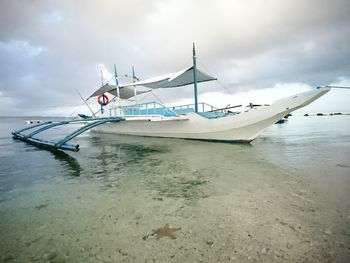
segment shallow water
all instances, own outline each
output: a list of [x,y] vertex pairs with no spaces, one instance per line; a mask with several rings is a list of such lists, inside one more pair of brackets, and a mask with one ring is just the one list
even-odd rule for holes
[[[49,152],[12,139],[9,132],[25,126],[23,118],[0,118],[0,259],[7,262],[227,262],[350,262],[350,116],[297,117],[293,116],[288,123],[271,127],[250,145],[201,142],[183,140],[88,134],[74,140],[82,146],[79,153]],[[171,228],[181,228],[172,232],[177,239],[157,236],[154,231],[167,225]],[[65,129],[55,129],[52,136],[61,135]]]

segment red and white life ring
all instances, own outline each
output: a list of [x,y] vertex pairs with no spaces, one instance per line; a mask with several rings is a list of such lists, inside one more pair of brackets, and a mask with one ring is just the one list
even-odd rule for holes
[[104,94],[103,94],[99,96],[98,97],[98,103],[102,106],[106,106],[109,102],[109,101],[108,97]]

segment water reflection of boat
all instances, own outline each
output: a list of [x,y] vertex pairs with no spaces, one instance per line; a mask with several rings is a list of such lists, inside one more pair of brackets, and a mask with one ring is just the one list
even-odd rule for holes
[[62,151],[57,150],[53,150],[51,149],[50,151],[53,155],[55,159],[60,161],[61,163],[67,167],[69,171],[72,176],[80,176],[81,167],[78,161],[73,157],[66,153]]

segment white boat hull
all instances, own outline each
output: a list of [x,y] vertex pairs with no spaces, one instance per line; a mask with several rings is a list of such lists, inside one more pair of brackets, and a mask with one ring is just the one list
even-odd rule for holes
[[213,119],[208,119],[195,113],[190,113],[173,117],[157,116],[139,116],[125,117],[125,121],[114,123],[108,123],[97,127],[92,130],[98,132],[128,135],[175,138],[233,142],[250,142],[256,138],[260,133],[280,119],[292,112],[307,105],[328,92],[330,88],[320,88],[318,89],[306,92],[278,101],[268,106],[262,106],[234,115],[228,115],[225,117]]

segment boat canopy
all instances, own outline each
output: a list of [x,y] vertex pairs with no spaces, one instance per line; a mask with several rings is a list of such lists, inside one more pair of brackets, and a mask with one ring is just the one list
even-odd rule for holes
[[[119,95],[118,94],[116,85],[112,85],[107,83],[100,88],[91,95],[90,94],[89,98],[99,96],[107,92],[115,96]],[[134,90],[134,89],[124,86],[120,86],[119,89],[120,98],[123,99],[128,99],[134,96],[135,95]],[[151,91],[149,90],[145,91],[137,91],[137,95]]]
[[[170,88],[179,87],[195,83],[193,82],[193,65],[187,68],[178,72],[172,73],[157,77],[152,78],[123,85],[119,86],[120,99],[129,99],[135,95],[133,87],[138,86],[142,86],[153,89],[164,88]],[[116,85],[112,85],[107,83],[100,88],[91,95],[90,95],[88,99],[92,97],[99,96],[107,92],[117,97],[117,89]],[[208,81],[217,80],[217,79],[202,71],[196,68],[196,74],[197,82],[204,82]],[[137,95],[151,91],[149,90],[145,91],[137,91]]]
[[[169,74],[159,77],[152,78],[120,86],[123,87],[138,86],[142,86],[153,89],[164,88],[171,88],[183,86],[195,83],[193,82],[193,66],[192,66],[178,72]],[[202,71],[196,68],[196,72],[197,82],[204,82],[208,81],[217,80],[217,79]]]

